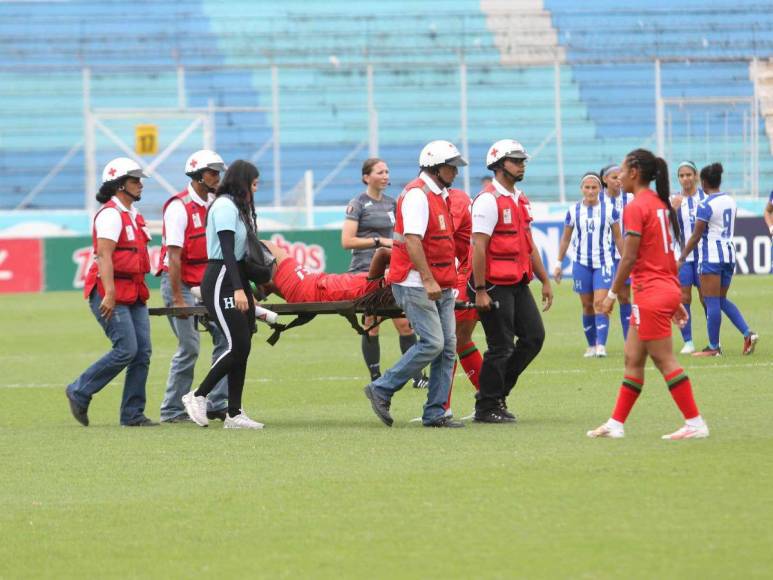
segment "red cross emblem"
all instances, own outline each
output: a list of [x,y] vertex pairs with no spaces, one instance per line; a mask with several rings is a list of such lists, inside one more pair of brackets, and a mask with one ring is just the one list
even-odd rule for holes
[[197,162],[194,158],[192,161],[191,159],[191,165],[194,169],[197,165]]
[[110,168],[108,172],[111,177],[114,177],[116,173],[116,169],[114,168]]
[[496,148],[492,148],[491,153],[492,156],[495,158],[498,152]]

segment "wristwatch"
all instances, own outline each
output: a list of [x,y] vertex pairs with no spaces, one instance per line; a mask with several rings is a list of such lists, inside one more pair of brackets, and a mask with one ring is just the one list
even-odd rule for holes
[[377,248],[381,246],[380,238],[379,236],[375,236],[373,237],[374,243],[374,248]]

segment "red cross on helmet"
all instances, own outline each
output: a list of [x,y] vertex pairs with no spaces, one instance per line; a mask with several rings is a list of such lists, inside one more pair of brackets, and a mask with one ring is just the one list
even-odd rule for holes
[[486,167],[491,170],[493,165],[505,158],[528,160],[529,156],[522,144],[517,141],[510,139],[505,139],[495,142],[489,149],[486,158]]
[[442,140],[437,140],[429,143],[422,149],[419,158],[419,167],[426,168],[446,164],[458,167],[467,166],[467,162],[461,155],[455,145],[448,141]]
[[225,171],[227,168],[222,158],[214,151],[204,149],[197,151],[190,156],[187,161],[185,167],[185,174],[190,177],[194,177],[199,172],[205,169],[209,169],[214,171],[221,172]]
[[116,180],[126,176],[138,178],[149,177],[143,171],[140,165],[133,159],[126,157],[120,157],[112,160],[106,165],[102,173],[102,183]]

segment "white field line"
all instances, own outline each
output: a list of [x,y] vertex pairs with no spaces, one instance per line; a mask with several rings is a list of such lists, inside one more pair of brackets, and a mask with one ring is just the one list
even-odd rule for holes
[[[594,369],[589,366],[583,368],[561,369],[527,370],[524,376],[535,375],[550,375],[581,374],[589,372],[598,373],[613,373],[618,374],[622,372],[622,367],[598,368]],[[760,367],[773,367],[773,362],[756,362],[742,364],[732,363],[688,368],[690,373],[697,373],[706,370]],[[14,383],[10,384],[0,384],[0,389],[43,388],[59,388],[63,389],[66,385],[62,383]],[[328,376],[324,377],[311,377],[302,379],[306,382],[360,381],[364,383],[367,379],[362,376]],[[251,384],[279,382],[269,378],[247,378],[244,383]],[[456,376],[464,377],[464,371],[459,371]],[[646,367],[650,371],[655,371],[654,367]]]

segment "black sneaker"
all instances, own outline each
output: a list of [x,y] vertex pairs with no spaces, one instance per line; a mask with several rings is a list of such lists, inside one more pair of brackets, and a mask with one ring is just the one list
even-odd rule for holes
[[370,400],[373,411],[386,426],[391,427],[393,423],[393,419],[390,414],[391,401],[383,399],[374,392],[372,386],[369,385],[364,388],[364,395]]
[[424,427],[435,428],[461,428],[465,426],[462,422],[453,420],[453,418],[444,416],[435,421],[428,423],[423,424]]
[[180,423],[188,423],[193,422],[191,418],[185,413],[176,416],[168,419],[161,419],[161,423],[167,424]]
[[208,410],[206,413],[207,419],[212,420],[216,420],[225,421],[228,412],[224,409],[221,410],[211,411]]
[[426,389],[429,383],[429,379],[424,373],[420,377],[413,378],[413,388],[418,389]]
[[89,424],[88,411],[87,407],[83,407],[78,404],[71,396],[68,390],[65,388],[65,393],[68,400],[70,409],[73,416],[78,422],[84,426],[88,426]]
[[501,415],[510,422],[517,422],[517,417],[509,411],[506,404],[506,400],[504,398],[499,400],[499,414]]
[[497,409],[489,409],[482,411],[476,410],[473,420],[479,423],[490,423],[494,424],[505,423],[511,423],[514,421],[502,415],[500,409],[496,408]]
[[123,426],[130,427],[154,427],[160,424],[148,418],[143,416],[140,420],[130,424],[129,424]]

